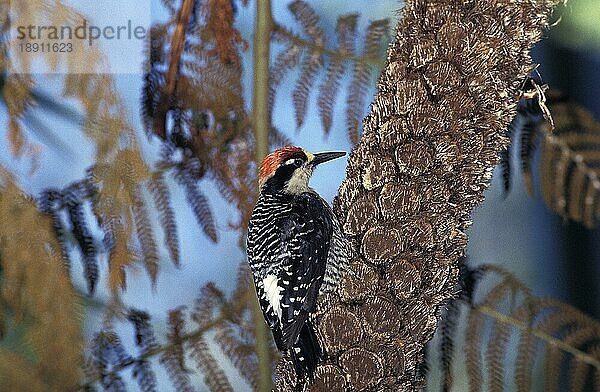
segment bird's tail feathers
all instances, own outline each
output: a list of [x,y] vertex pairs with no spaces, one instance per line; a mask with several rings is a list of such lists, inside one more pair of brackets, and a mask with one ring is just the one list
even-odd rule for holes
[[313,327],[310,322],[306,322],[301,329],[297,343],[291,347],[290,354],[299,380],[307,377],[312,380],[315,372],[319,363],[324,359],[324,355]]

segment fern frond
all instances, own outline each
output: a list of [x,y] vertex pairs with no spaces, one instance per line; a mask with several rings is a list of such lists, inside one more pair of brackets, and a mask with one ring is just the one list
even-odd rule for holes
[[526,190],[531,195],[533,195],[533,177],[531,171],[531,164],[533,160],[533,154],[535,150],[536,136],[537,135],[535,123],[530,119],[525,119],[525,120],[521,127],[520,148],[521,169]]
[[58,210],[57,204],[62,197],[60,191],[53,189],[47,189],[43,191],[38,200],[38,207],[42,213],[44,213],[50,216],[54,233],[59,244],[60,244],[63,262],[67,271],[70,269],[70,262],[67,251],[66,243],[67,239],[65,235],[66,234],[64,226]]
[[[258,386],[258,378],[257,376],[258,362],[255,351],[252,345],[242,339],[235,331],[232,323],[223,323],[217,327],[217,332],[215,336],[215,340],[225,354],[255,391]],[[252,330],[250,334],[254,338],[253,326],[251,326]],[[244,330],[242,327],[239,332],[243,334]]]
[[503,392],[505,368],[504,363],[507,348],[511,333],[511,329],[509,325],[502,323],[496,323],[493,330],[493,337],[489,343],[486,355],[486,369],[488,374],[489,384],[489,390],[493,392]]
[[92,347],[93,363],[101,377],[100,381],[105,390],[118,391],[126,391],[127,389],[125,384],[121,377],[116,372],[112,371],[114,368],[133,361],[132,357],[126,351],[117,335],[111,331],[102,331],[96,335],[92,341]]
[[[469,313],[468,326],[465,343],[465,360],[471,391],[480,391],[483,383],[481,360],[481,356],[478,344],[484,338],[480,335],[483,331],[484,316],[473,311]],[[502,282],[491,289],[482,302],[487,306],[494,308],[505,298],[508,289],[514,290],[515,283],[506,277]],[[486,353],[487,359],[485,370],[487,369],[494,387],[497,387],[498,382],[502,380],[502,368],[498,369],[495,367],[504,355],[504,351],[495,351],[492,353]],[[500,325],[498,325],[495,335],[499,342],[504,340],[509,332]],[[494,348],[491,350],[502,350],[499,348]],[[490,343],[490,348],[493,344],[494,343]]]
[[[309,93],[314,83],[318,71],[322,66],[322,57],[320,52],[316,50],[311,50],[302,63],[301,73],[292,95],[296,121],[296,129],[302,128],[307,110],[307,104]],[[316,12],[305,2],[301,0],[297,0],[290,3],[288,7],[297,20],[301,23],[305,32],[311,39],[317,45],[323,46],[325,42],[325,36],[323,31],[319,25],[320,18]]]
[[174,212],[171,205],[171,200],[169,192],[163,176],[159,171],[153,175],[148,184],[148,188],[152,194],[155,205],[159,213],[161,224],[164,231],[164,242],[169,252],[171,259],[175,266],[180,266],[179,251],[179,243]]
[[500,152],[500,160],[499,165],[501,169],[502,175],[504,193],[506,195],[510,192],[511,184],[511,166],[510,146]]
[[305,33],[314,41],[324,41],[324,33],[319,25],[320,21],[320,17],[309,4],[302,0],[296,0],[288,5],[288,8],[292,13],[296,19],[302,26]]
[[296,128],[299,129],[303,126],[307,110],[309,93],[314,83],[318,71],[322,66],[322,60],[320,52],[313,51],[307,56],[303,62],[300,76],[292,95],[296,121]]
[[[536,143],[540,144],[540,188],[545,204],[560,215],[581,223],[588,227],[593,227],[600,213],[600,156],[597,152],[600,147],[600,123],[596,122],[591,114],[558,94],[548,94],[547,106],[552,114],[552,124],[545,124],[546,111],[543,102],[534,102],[528,101],[519,105],[519,117],[522,123],[520,137],[521,141],[520,160],[526,188],[531,195],[533,188],[531,170],[531,164]],[[554,123],[554,131],[550,129]]]
[[168,349],[164,351],[160,358],[160,362],[164,365],[171,380],[176,390],[184,392],[190,392],[194,390],[191,384],[189,372],[185,364],[184,333],[184,325],[185,323],[183,311],[184,307],[180,307],[169,312],[169,318],[168,322],[169,330],[167,338],[170,345]]
[[214,41],[214,48],[208,53],[215,56],[224,64],[231,64],[235,66],[239,66],[240,60],[238,50],[238,46],[245,48],[249,45],[243,38],[240,32],[234,26],[234,3],[229,0],[215,0],[206,2],[196,2],[205,15],[205,26],[203,26],[203,32],[206,36],[213,37]]
[[[347,130],[349,138],[353,145],[358,142],[359,134],[366,97],[370,86],[370,69],[366,64],[362,63],[356,62],[353,69],[351,82],[347,97],[346,122]],[[366,56],[371,57],[375,57],[380,49],[381,41],[388,30],[389,26],[389,22],[386,18],[385,20],[377,20],[370,23],[366,30],[365,41],[363,50]]]
[[441,333],[440,358],[441,366],[443,391],[449,391],[451,388],[453,383],[452,370],[452,362],[454,355],[454,341],[460,316],[461,305],[459,301],[455,300],[451,300],[442,319],[441,320],[439,326]]
[[224,294],[213,284],[209,283],[203,287],[193,309],[191,317],[200,327],[207,325],[213,318],[216,308],[225,302]]
[[204,381],[211,392],[234,392],[225,374],[211,353],[209,348],[203,336],[190,341],[191,356],[195,359],[198,367],[204,373]]
[[545,382],[545,390],[549,392],[558,392],[561,384],[561,378],[560,380],[561,370],[561,365],[563,357],[563,352],[559,349],[552,345],[548,345],[544,354],[545,358],[544,364]]
[[481,353],[479,349],[483,327],[486,318],[480,313],[471,311],[468,316],[468,326],[465,337],[465,362],[469,386],[471,392],[478,392],[482,390],[483,381]]
[[535,314],[535,305],[526,300],[512,315],[517,319],[525,323],[529,328],[522,330],[519,338],[519,342],[517,346],[517,358],[515,364],[515,376],[516,390],[519,392],[526,392],[531,390],[531,376],[535,354],[536,342],[534,335],[530,332],[533,326]]
[[[570,359],[568,371],[568,379],[569,391],[584,391],[588,369],[588,364],[581,357],[575,356]],[[578,348],[583,348],[591,340],[599,340],[600,338],[599,331],[592,327],[585,327],[571,331],[564,337],[563,341],[569,345]]]
[[376,57],[382,48],[382,40],[386,35],[390,29],[389,24],[389,19],[382,19],[371,22],[367,28],[365,39],[364,54],[368,57],[372,58]]
[[135,362],[133,366],[132,373],[133,378],[137,380],[139,387],[142,392],[152,392],[157,391],[157,383],[156,376],[154,372],[151,367],[149,362],[145,360],[140,360]]
[[272,111],[274,106],[277,90],[280,85],[289,71],[296,67],[300,63],[302,51],[302,48],[292,42],[283,50],[279,52],[269,73],[270,82],[269,83],[269,96],[268,101],[270,110]]
[[[135,309],[130,309],[126,318],[133,324],[135,332],[135,342],[139,349],[140,355],[144,355],[158,346],[155,339],[154,333],[150,324],[150,317],[148,313]],[[149,362],[144,359],[137,359],[134,363],[132,371],[132,375],[137,381],[140,388],[143,392],[149,392],[156,391],[157,386],[156,376]]]
[[358,144],[359,134],[362,118],[361,112],[362,113],[365,103],[366,97],[369,87],[370,70],[366,65],[359,63],[355,63],[353,69],[352,77],[347,95],[346,112],[346,124],[348,136],[353,145]]
[[570,376],[569,379],[569,391],[577,392],[584,391],[588,370],[588,364],[582,361],[578,358],[572,358],[571,365],[569,371]]
[[[329,133],[332,123],[332,114],[340,83],[342,77],[345,72],[345,63],[339,58],[331,58],[329,65],[327,68],[325,79],[321,85],[317,102],[325,134]],[[339,51],[342,54],[352,53],[353,50],[358,14],[349,14],[338,18],[336,29]]]
[[248,307],[249,298],[253,298],[247,294],[254,289],[251,272],[248,263],[244,261],[239,264],[237,273],[235,289],[231,297],[230,303],[237,305],[234,316],[243,314],[243,310],[247,309]]
[[63,195],[63,202],[66,208],[71,225],[73,234],[78,244],[82,254],[82,259],[86,281],[88,286],[88,292],[93,295],[98,277],[97,250],[94,241],[87,224],[83,207],[81,203],[80,195],[70,190]]
[[143,196],[140,193],[142,188],[138,187],[133,199],[132,210],[136,229],[141,248],[144,261],[144,265],[150,277],[153,284],[156,284],[156,280],[158,272],[159,262],[158,251],[152,228],[152,226]]
[[218,241],[217,231],[215,225],[212,213],[209,206],[208,200],[200,190],[194,177],[186,167],[177,167],[176,170],[175,178],[184,188],[187,202],[192,208],[195,217],[198,223],[208,237],[214,242]]
[[[595,389],[593,389],[597,392],[600,391],[600,368],[596,366],[593,370],[593,385]],[[600,344],[599,346],[598,344],[593,347],[592,351],[591,351],[595,358],[599,358],[600,360]]]
[[269,133],[269,144],[272,149],[275,149],[281,147],[292,145],[294,143],[287,136],[276,128],[272,127]]
[[511,151],[514,144],[514,139],[515,135],[517,135],[521,128],[521,120],[519,115],[517,114],[509,124],[506,131],[506,135],[512,142],[504,149],[500,153],[500,160],[499,165],[501,169],[502,175],[504,192],[506,196],[510,190],[511,186],[512,163],[511,158]]
[[135,344],[139,347],[141,355],[157,347],[157,345],[153,330],[150,324],[150,315],[146,312],[131,308],[128,313],[127,318],[133,325],[135,332]]

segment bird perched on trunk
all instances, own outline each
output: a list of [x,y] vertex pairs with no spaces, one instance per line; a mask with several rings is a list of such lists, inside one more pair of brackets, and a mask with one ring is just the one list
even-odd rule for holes
[[257,294],[266,322],[271,330],[278,350],[289,353],[299,379],[306,377],[312,379],[315,369],[324,356],[312,324],[312,315],[315,311],[318,300],[325,294],[334,290],[348,264],[349,248],[338,221],[329,205],[307,184],[317,165],[345,155],[345,152],[326,152],[313,154],[299,147],[288,146],[279,149],[266,156],[260,166],[259,175],[260,193],[249,224],[247,242],[248,261],[253,274]]

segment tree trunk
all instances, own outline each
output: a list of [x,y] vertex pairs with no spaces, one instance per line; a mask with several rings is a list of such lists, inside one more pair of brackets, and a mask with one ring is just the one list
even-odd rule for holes
[[[349,159],[346,177],[334,206],[355,249],[351,272],[344,279],[335,298],[323,306],[318,318],[318,331],[330,359],[319,367],[315,382],[304,390],[325,391],[365,390],[374,391],[414,390],[423,387],[424,377],[419,371],[425,345],[433,335],[440,316],[440,308],[453,294],[458,274],[457,261],[464,253],[472,208],[481,202],[500,151],[508,145],[505,130],[514,115],[524,78],[534,69],[528,50],[540,38],[556,0],[482,0],[478,1],[440,0],[407,0],[394,43],[389,47],[387,64],[377,84],[378,92],[369,114],[364,121],[364,135]],[[293,368],[288,360],[284,359],[278,365],[277,386],[279,390],[293,390],[296,383]]]

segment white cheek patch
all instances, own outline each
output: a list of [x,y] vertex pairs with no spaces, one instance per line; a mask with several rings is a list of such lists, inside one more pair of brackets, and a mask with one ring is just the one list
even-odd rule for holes
[[287,183],[286,188],[287,193],[300,193],[305,192],[308,188],[308,183],[310,178],[312,174],[312,169],[304,166],[295,170],[295,171],[290,179]]
[[282,297],[280,292],[283,291],[283,288],[278,286],[278,281],[277,276],[273,275],[267,275],[263,280],[263,286],[268,300],[270,305],[281,321],[282,316],[282,312],[281,303]]

